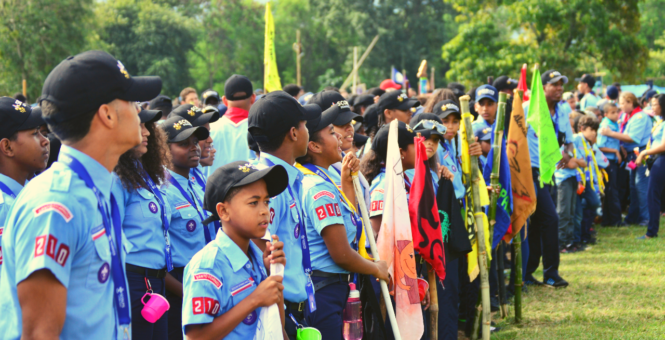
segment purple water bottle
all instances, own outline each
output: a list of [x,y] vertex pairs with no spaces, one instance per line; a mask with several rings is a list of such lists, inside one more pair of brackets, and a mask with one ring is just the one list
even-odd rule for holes
[[360,340],[363,336],[363,327],[361,311],[361,302],[359,296],[359,292],[354,283],[350,283],[350,293],[343,314],[343,338],[346,340]]

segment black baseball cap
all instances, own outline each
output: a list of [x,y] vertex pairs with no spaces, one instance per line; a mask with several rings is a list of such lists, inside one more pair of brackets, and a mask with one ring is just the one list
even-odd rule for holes
[[16,132],[33,129],[45,124],[45,123],[41,115],[41,109],[34,110],[28,105],[16,99],[8,97],[0,97],[0,139],[12,137]]
[[209,138],[209,132],[206,128],[199,126],[200,127],[195,127],[185,118],[178,116],[171,116],[160,124],[160,128],[167,134],[167,142],[170,143],[179,142],[187,139],[194,134],[200,141]]
[[343,126],[353,121],[358,122],[363,122],[363,117],[354,112],[350,110],[350,106],[345,100],[338,102],[324,111],[323,110],[323,114],[330,113],[335,117],[332,123],[337,126]]
[[518,80],[513,79],[508,77],[508,76],[503,75],[495,79],[492,85],[497,89],[497,91],[509,90],[511,91],[517,88],[518,84]]
[[168,116],[172,110],[173,108],[172,99],[165,95],[160,95],[155,98],[149,102],[149,109],[154,110],[161,110],[163,115],[164,116]]
[[563,80],[563,84],[567,84],[568,82],[568,78],[559,72],[555,70],[549,70],[547,71],[541,75],[541,78],[543,85],[548,84],[553,84],[559,81],[559,80]]
[[196,127],[201,126],[207,123],[212,123],[216,121],[220,118],[218,110],[214,111],[208,110],[205,112],[199,108],[191,104],[184,104],[177,107],[170,113],[169,118],[177,116],[187,119],[192,125]]
[[250,133],[248,133],[247,136],[248,148],[256,153],[260,153],[260,149],[259,149],[258,145]]
[[310,137],[316,132],[321,130],[330,125],[334,121],[335,116],[331,114],[323,115],[321,109],[318,105],[314,104],[307,104],[302,107],[312,116],[318,116],[318,118],[311,119],[307,121],[306,125],[310,135]]
[[356,133],[354,135],[354,145],[359,148],[366,144],[366,143],[369,138],[370,137],[362,134]]
[[330,90],[324,91],[314,94],[307,102],[307,104],[316,104],[320,106],[323,111],[331,107],[336,103],[343,101],[348,104],[343,96],[339,92]]
[[394,109],[406,111],[411,111],[411,108],[415,107],[420,105],[420,102],[414,98],[410,98],[405,94],[400,91],[392,91],[384,93],[379,99],[378,104],[380,114],[386,109]]
[[445,130],[443,132],[439,131],[436,126],[431,126],[431,124],[427,124],[429,128],[425,127],[421,124],[422,125],[416,126],[422,121],[432,121],[437,123],[442,126],[443,129],[445,129],[440,118],[436,114],[430,113],[422,113],[412,118],[409,125],[417,133],[421,133],[421,135],[427,139],[432,135],[437,135],[443,138],[444,136]]
[[207,90],[202,93],[203,104],[207,104],[208,99],[215,99],[219,102],[221,102],[221,98],[218,92],[214,90],[210,89]]
[[[376,134],[372,142],[372,149],[378,154],[385,158],[387,153],[388,145],[388,138],[389,134],[390,124],[385,124],[387,125],[382,126]],[[401,149],[406,149],[409,145],[414,143],[414,139],[417,135],[408,125],[398,120],[398,144]]]
[[596,82],[596,79],[591,75],[587,74],[583,74],[582,77],[574,79],[577,81],[581,83],[586,83],[591,88],[593,88]]
[[[267,94],[253,104],[250,109],[248,117],[248,128],[253,137],[257,141],[264,140],[268,140],[286,132],[293,126],[297,126],[300,121],[305,121],[314,120],[320,117],[320,112],[317,116],[316,112],[308,111],[293,97],[283,91],[274,91]],[[256,131],[251,128],[257,128],[261,131]],[[254,130],[254,134],[250,131]]]
[[373,96],[381,96],[386,93],[385,90],[383,90],[378,87],[376,87],[368,89],[366,93],[370,94]]
[[253,92],[253,87],[251,81],[245,76],[235,74],[229,77],[225,83],[224,90],[224,95],[227,100],[233,101],[246,99],[252,96]]
[[295,97],[299,94],[302,89],[301,87],[295,84],[289,84],[283,87],[283,91],[287,92],[290,95],[294,97]]
[[448,99],[449,100],[444,100],[434,105],[433,109],[433,113],[437,115],[440,119],[444,119],[446,117],[451,114],[456,114],[461,120],[461,115],[460,110],[456,103],[452,100]]
[[141,102],[148,101],[156,97],[162,90],[162,80],[158,77],[131,77],[122,63],[106,52],[100,51],[88,51],[77,55],[66,58],[50,72],[44,83],[39,103],[44,100],[51,102],[58,108],[58,114],[49,116],[44,119],[47,123],[62,123],[97,110],[101,105],[106,104],[116,99]]
[[141,121],[141,123],[150,123],[158,121],[162,116],[162,111],[158,110],[142,109],[139,113],[139,117]]
[[372,104],[366,108],[365,113],[363,116],[363,124],[365,127],[365,131],[367,131],[374,127],[378,125],[378,115],[379,113],[377,104]]
[[374,96],[366,94],[364,94],[355,98],[353,105],[354,107],[357,106],[362,106],[366,107],[370,105],[374,104]]
[[224,201],[228,193],[231,189],[251,184],[259,180],[263,179],[266,184],[269,196],[274,197],[278,195],[286,189],[289,182],[287,172],[282,165],[275,165],[260,171],[255,165],[246,161],[236,161],[222,166],[214,171],[208,179],[204,196],[204,201],[203,205],[205,210],[209,211],[212,214],[202,222],[206,224],[220,219],[217,213],[216,208],[217,204]]

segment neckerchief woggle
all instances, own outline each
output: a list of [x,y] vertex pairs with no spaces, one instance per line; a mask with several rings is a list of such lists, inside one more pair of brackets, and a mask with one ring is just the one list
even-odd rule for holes
[[[201,224],[204,230],[204,235],[206,243],[207,244],[212,240],[208,226],[203,224],[204,219],[205,219],[198,207],[200,206],[202,210],[202,204],[199,199],[200,205],[196,205],[194,201],[190,196],[182,187],[173,176],[169,176],[170,183],[174,185],[192,206],[194,207],[201,219]],[[192,195],[196,196],[196,194],[192,187]],[[189,179],[186,180],[190,183]],[[198,197],[195,198],[198,200]]]
[[[289,183],[287,187],[292,200],[294,202],[298,218],[298,224],[295,228],[301,228],[300,233],[302,237],[299,237],[301,242],[302,258],[303,256],[302,263],[303,267],[307,276],[306,293],[307,291],[310,312],[316,311],[316,302],[314,296],[314,290],[313,283],[311,279],[312,268],[306,232],[298,202]],[[269,167],[275,166],[273,162],[267,158],[261,157],[260,162]]]
[[[205,192],[206,188],[206,181],[204,178],[203,174],[200,169],[196,168],[192,168],[192,172],[194,177],[196,181],[201,187],[203,192]],[[221,229],[221,225],[219,220],[216,220],[212,222],[215,227],[215,234]]]
[[160,206],[164,238],[165,238],[165,246],[164,250],[166,262],[167,271],[171,271],[173,268],[172,258],[170,246],[170,238],[168,232],[170,225],[168,218],[166,215],[166,207],[161,193],[152,179],[143,168],[142,164],[139,162],[136,163],[140,169],[143,178],[147,185],[147,189],[154,195]]
[[[126,334],[131,321],[129,310],[129,301],[126,300],[127,287],[125,279],[126,279],[119,252],[122,248],[121,243],[122,239],[119,209],[113,194],[110,195],[111,213],[107,205],[86,169],[78,160],[65,152],[61,152],[57,161],[67,166],[73,171],[85,182],[86,186],[92,190],[97,198],[98,208],[102,216],[103,224],[109,241],[109,245],[112,258],[112,263],[111,267],[114,286],[114,298],[120,326],[124,326]],[[109,215],[111,215],[111,221],[109,221]]]
[[15,199],[17,195],[4,183],[0,181],[0,190],[7,195]]

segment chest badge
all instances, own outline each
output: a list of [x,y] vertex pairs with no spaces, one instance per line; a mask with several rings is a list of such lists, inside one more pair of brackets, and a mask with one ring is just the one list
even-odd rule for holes
[[109,264],[105,262],[100,268],[98,272],[98,281],[103,284],[104,283],[108,280],[110,271]]
[[158,209],[156,204],[154,202],[150,202],[148,206],[150,211],[153,213],[157,213]]
[[243,323],[247,325],[251,325],[255,323],[258,318],[257,316],[257,312],[256,311],[252,311],[243,321]]
[[189,232],[193,232],[196,228],[196,222],[193,220],[189,220],[186,224],[186,228]]

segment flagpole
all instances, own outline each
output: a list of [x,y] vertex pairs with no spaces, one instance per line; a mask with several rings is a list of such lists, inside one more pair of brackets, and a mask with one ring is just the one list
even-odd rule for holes
[[[369,241],[373,259],[376,263],[380,260],[377,248],[373,230],[370,223],[369,216],[360,183],[358,177],[358,173],[352,175],[353,179],[354,189],[360,208],[361,215],[365,229],[366,236]],[[392,327],[395,340],[401,340],[401,334],[399,331],[396,320],[395,313],[391,300],[387,284],[385,280],[380,280],[381,291],[384,298],[387,312],[390,323]]]
[[[483,209],[480,203],[480,193],[478,160],[478,156],[470,156],[471,171],[470,178],[471,179],[473,204],[477,236],[478,252],[478,263],[480,274],[482,305],[482,330],[483,340],[490,340],[490,303],[487,255],[488,257],[485,241],[485,234],[483,218]],[[475,143],[472,126],[472,115],[470,114],[469,105],[470,98],[467,94],[459,98],[466,135],[465,137],[469,145]]]
[[[519,324],[522,320],[522,289],[523,285],[522,276],[522,255],[521,244],[522,240],[521,231],[519,232],[513,240],[512,245],[513,250],[515,267],[514,274],[514,302],[515,322]],[[524,92],[519,90],[518,90],[514,92],[519,98],[521,104]],[[528,227],[528,223],[524,226],[524,227]],[[526,69],[526,63],[523,68]]]

